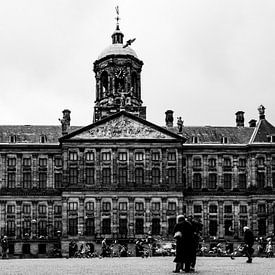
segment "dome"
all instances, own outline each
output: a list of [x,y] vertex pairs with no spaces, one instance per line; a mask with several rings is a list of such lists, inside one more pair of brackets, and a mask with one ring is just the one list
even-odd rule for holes
[[123,49],[123,44],[118,43],[116,44],[112,44],[108,47],[102,51],[102,53],[98,56],[98,60],[103,58],[109,55],[131,55],[135,57],[135,58],[139,58],[138,57],[136,53],[132,48],[128,46],[124,48]]

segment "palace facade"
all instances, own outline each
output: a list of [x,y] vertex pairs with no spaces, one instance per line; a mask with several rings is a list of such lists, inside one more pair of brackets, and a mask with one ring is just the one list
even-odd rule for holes
[[103,51],[94,63],[94,69],[96,81],[96,96],[93,121],[89,126],[70,126],[70,110],[64,110],[60,126],[8,125],[0,125],[0,227],[1,235],[7,235],[9,239],[9,253],[15,255],[44,256],[49,255],[54,248],[61,248],[63,257],[68,255],[70,241],[90,243],[92,249],[99,250],[103,238],[115,239],[128,244],[129,248],[133,247],[134,241],[148,234],[156,238],[173,239],[173,229],[178,214],[192,215],[201,220],[203,225],[202,235],[205,240],[218,239],[241,239],[243,226],[249,225],[257,236],[269,236],[275,234],[275,127],[266,119],[264,106],[260,105],[258,120],[250,120],[248,128],[244,123],[244,112],[240,111],[236,112],[236,125],[231,127],[216,127],[212,126],[194,127],[185,126],[180,117],[174,126],[173,111],[169,110],[165,113],[165,126],[158,126],[146,120],[146,108],[143,104],[141,94],[141,74],[143,63],[129,44],[123,42],[123,35],[117,23],[116,29],[112,36],[112,44]]

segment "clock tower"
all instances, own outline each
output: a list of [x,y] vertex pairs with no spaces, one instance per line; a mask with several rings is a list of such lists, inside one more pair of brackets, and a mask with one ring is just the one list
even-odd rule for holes
[[[96,98],[95,102],[93,122],[100,120],[119,111],[124,110],[144,119],[146,119],[146,107],[142,106],[141,93],[141,76],[140,78],[143,62],[138,57],[134,50],[130,46],[134,41],[136,39],[128,40],[125,44],[123,41],[124,36],[120,29],[118,21],[119,21],[119,17],[117,16],[117,23],[115,32],[112,35],[112,44],[103,51],[94,63],[94,69],[96,80]],[[117,14],[118,16],[118,8],[117,10]]]

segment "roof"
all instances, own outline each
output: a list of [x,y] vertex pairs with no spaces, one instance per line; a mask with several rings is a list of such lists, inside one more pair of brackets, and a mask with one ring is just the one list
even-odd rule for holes
[[119,43],[115,44],[112,44],[103,50],[101,54],[98,56],[98,60],[110,55],[129,55],[133,56],[138,59],[138,57],[135,51],[129,46],[123,48],[123,44]]
[[255,131],[251,139],[251,143],[265,142],[269,142],[268,140],[268,136],[273,134],[274,136],[275,132],[275,127],[271,124],[265,119],[261,119],[258,123],[256,127]]

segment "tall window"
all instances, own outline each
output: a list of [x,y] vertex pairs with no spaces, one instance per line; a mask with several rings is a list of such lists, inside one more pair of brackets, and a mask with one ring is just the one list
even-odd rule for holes
[[127,168],[122,167],[124,168],[119,168],[118,171],[118,175],[119,185],[126,186],[127,182]]
[[78,234],[78,218],[69,218],[68,221],[68,235],[75,236]]
[[56,157],[54,160],[54,165],[57,167],[61,167],[62,165],[62,159],[60,157]]
[[261,172],[258,172],[257,175],[257,184],[258,188],[264,188],[265,184],[265,173]]
[[45,205],[39,205],[38,208],[38,214],[41,214],[39,215],[43,214],[42,215],[48,213],[47,212],[47,206]]
[[176,168],[170,168],[167,170],[168,176],[168,184],[176,184]]
[[23,204],[23,214],[28,215],[32,214],[31,213],[31,205],[29,204]]
[[62,174],[60,173],[55,173],[54,176],[54,182],[55,188],[61,188],[62,186]]
[[202,206],[200,205],[194,205],[194,213],[199,214],[202,212]]
[[144,234],[144,219],[142,218],[137,218],[135,224],[135,233],[138,234]]
[[39,188],[43,189],[47,188],[47,174],[45,173],[39,173]]
[[209,223],[209,235],[212,236],[216,236],[217,234],[217,229],[218,225],[217,224],[217,220],[210,220]]
[[42,167],[46,167],[47,165],[47,159],[45,158],[39,158],[39,166]]
[[212,204],[210,205],[209,206],[209,213],[217,213],[217,205]]
[[136,152],[135,155],[135,161],[143,161],[144,157],[144,156],[143,152]]
[[208,188],[211,189],[215,189],[217,186],[217,174],[215,174],[211,173],[210,175],[209,173],[209,177],[208,181],[209,180],[208,184]]
[[110,152],[102,152],[102,161],[110,161],[111,160],[111,156]]
[[94,218],[87,218],[85,222],[85,234],[86,236],[90,236],[94,235],[95,231],[95,229]]
[[264,166],[265,159],[263,158],[265,157],[258,157],[257,160],[257,165],[260,166]]
[[228,158],[224,158],[223,166],[226,168],[230,168],[231,166],[231,159],[227,157]]
[[110,211],[111,209],[111,203],[109,202],[103,202],[102,205],[102,210],[105,211]]
[[152,161],[159,161],[160,159],[160,153],[158,152],[152,152]]
[[7,186],[9,188],[15,188],[16,182],[16,175],[13,171],[12,173],[8,173]]
[[77,152],[69,152],[69,160],[72,161],[77,161],[78,160],[78,156]]
[[109,218],[104,218],[102,221],[102,234],[111,234],[111,219]]
[[171,211],[176,211],[176,202],[168,202],[168,210]]
[[171,235],[173,234],[174,228],[176,224],[176,218],[169,218],[168,221],[168,234]]
[[91,185],[95,184],[95,169],[90,167],[88,168],[86,168],[86,183],[87,185]]
[[23,220],[23,233],[24,237],[26,235],[30,235],[31,233],[31,221],[27,220]]
[[7,213],[10,214],[14,214],[15,212],[15,205],[13,204],[9,204],[11,205],[7,205]]
[[10,157],[7,159],[7,163],[8,167],[15,167],[16,165],[16,158],[14,157]]
[[160,169],[158,168],[152,168],[152,184],[156,185],[160,184]]
[[127,230],[128,232],[127,227],[127,219],[125,218],[120,218],[119,221],[119,234],[126,235],[127,235]]
[[266,219],[259,219],[258,222],[258,233],[259,231],[258,235],[261,236],[265,236],[266,234]]
[[109,168],[103,168],[102,171],[102,182],[104,185],[108,185],[111,184],[111,169]]
[[143,211],[144,209],[144,203],[142,202],[136,202],[135,205],[135,210],[138,211]]
[[152,211],[160,211],[160,202],[152,202]]
[[78,209],[78,202],[69,202],[68,206],[68,210],[71,211],[77,211]]
[[202,182],[202,178],[200,173],[195,173],[193,176],[193,188],[196,189],[201,189]]
[[224,189],[231,189],[232,187],[232,175],[230,174],[224,174]]
[[247,184],[246,174],[239,174],[239,188],[241,189],[245,189]]
[[41,220],[43,221],[39,221],[38,224],[38,235],[41,236],[46,236],[47,234],[47,221]]
[[62,206],[60,205],[55,205],[54,208],[54,215],[58,215],[62,214]]
[[135,171],[135,183],[138,185],[140,185],[144,183],[144,172],[143,168],[136,168]]
[[266,212],[266,206],[263,202],[262,204],[258,204],[258,213],[261,214],[265,214]]
[[216,168],[216,159],[214,158],[212,158],[208,160],[209,169],[210,168]]
[[228,214],[231,213],[232,213],[232,205],[225,205],[224,208],[224,213]]
[[94,202],[93,202],[89,201],[91,202],[86,202],[86,211],[94,211]]
[[247,213],[247,206],[245,205],[240,205],[240,213],[245,214]]
[[94,152],[87,152],[85,155],[86,162],[87,161],[94,161]]
[[240,168],[245,168],[246,166],[246,159],[244,158],[240,158],[239,160],[239,164]]
[[31,174],[30,172],[26,172],[24,173],[23,174],[23,188],[26,189],[30,189],[32,184],[31,179]]
[[160,233],[160,219],[158,218],[153,218],[152,221],[152,234],[155,235],[159,235]]
[[196,158],[193,159],[193,168],[200,168],[201,166],[201,158],[196,157]]
[[77,168],[69,168],[69,181],[70,185],[76,185],[78,182],[78,172]]
[[127,202],[120,202],[119,205],[119,210],[122,211],[127,211]]
[[170,161],[176,161],[176,152],[168,152],[167,156],[167,160]]
[[54,235],[57,236],[62,232],[62,221],[60,220],[54,220]]
[[26,167],[30,167],[31,165],[31,158],[29,157],[27,158],[23,158],[23,167],[25,168]]
[[121,161],[127,161],[127,152],[119,152],[118,156],[118,160]]
[[247,219],[240,219],[240,236],[243,236],[244,234],[243,227],[246,226],[247,226]]
[[225,235],[227,236],[231,236],[232,234],[232,220],[225,220],[224,223]]
[[8,220],[7,223],[7,236],[15,236],[15,220]]

